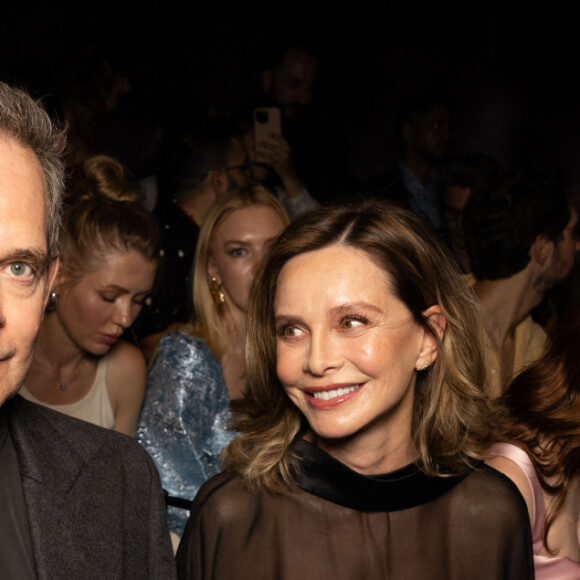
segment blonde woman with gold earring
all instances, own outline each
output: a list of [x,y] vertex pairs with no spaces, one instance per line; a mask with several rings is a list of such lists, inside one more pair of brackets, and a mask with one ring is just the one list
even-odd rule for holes
[[162,338],[148,377],[145,397],[136,436],[152,456],[159,470],[164,488],[169,494],[168,518],[171,531],[179,537],[189,514],[188,506],[203,482],[218,472],[218,455],[233,436],[228,429],[230,400],[242,396],[245,374],[244,356],[246,311],[252,282],[262,256],[289,222],[285,211],[276,198],[260,186],[234,192],[219,200],[206,216],[199,236],[194,267],[193,294],[195,317],[189,325]]

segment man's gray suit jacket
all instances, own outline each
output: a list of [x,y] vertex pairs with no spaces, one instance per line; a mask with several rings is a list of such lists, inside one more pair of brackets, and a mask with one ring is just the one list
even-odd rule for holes
[[91,580],[174,579],[176,573],[158,472],[145,450],[131,438],[67,416],[29,402],[18,396],[4,403],[8,409],[8,424],[19,462],[38,580],[73,579]]

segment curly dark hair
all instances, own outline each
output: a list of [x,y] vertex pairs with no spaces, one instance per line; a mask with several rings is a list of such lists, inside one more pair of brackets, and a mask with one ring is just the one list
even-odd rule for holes
[[563,232],[571,217],[571,198],[564,176],[553,173],[506,170],[500,177],[493,189],[474,192],[466,204],[463,220],[466,248],[474,276],[480,280],[493,280],[508,278],[524,269],[530,260],[530,249],[538,236],[545,236],[549,241],[557,242],[562,238]]

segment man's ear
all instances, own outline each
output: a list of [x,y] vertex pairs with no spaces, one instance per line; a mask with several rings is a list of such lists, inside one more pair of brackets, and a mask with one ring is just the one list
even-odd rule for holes
[[439,305],[433,305],[424,311],[422,314],[426,321],[432,332],[425,330],[421,349],[417,361],[417,368],[425,368],[429,366],[436,360],[438,353],[438,342],[443,340],[447,322],[442,309]]
[[48,278],[46,287],[46,291],[44,299],[44,309],[46,306],[50,293],[57,290],[60,283],[61,274],[59,257],[57,254],[51,261],[48,266]]
[[262,86],[264,93],[269,95],[271,91],[273,78],[273,69],[263,69],[261,72],[261,78]]
[[543,268],[548,265],[555,250],[555,243],[547,238],[545,235],[539,235],[531,246],[530,255],[531,260],[538,265]]
[[221,196],[226,194],[229,188],[229,183],[227,173],[225,170],[220,169],[216,169],[211,171],[209,176],[211,189],[212,189],[216,197],[216,199]]

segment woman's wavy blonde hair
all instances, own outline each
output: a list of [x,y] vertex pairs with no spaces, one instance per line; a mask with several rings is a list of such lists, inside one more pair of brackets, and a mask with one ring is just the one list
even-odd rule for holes
[[208,271],[208,265],[211,254],[214,234],[228,216],[237,211],[252,206],[262,206],[271,207],[280,217],[285,227],[289,221],[286,211],[279,201],[268,190],[261,186],[251,186],[234,191],[219,199],[212,207],[204,219],[198,239],[193,269],[193,288],[194,320],[189,327],[191,333],[203,339],[217,359],[221,360],[228,338],[228,329],[223,307],[215,305],[210,292],[211,280]]
[[481,458],[481,453],[490,440],[494,405],[486,391],[489,383],[480,315],[475,297],[464,281],[454,260],[437,235],[413,214],[395,205],[375,200],[364,200],[359,203],[318,208],[296,219],[269,250],[257,273],[250,295],[246,352],[248,385],[245,397],[232,403],[235,429],[242,434],[225,449],[223,458],[226,469],[242,476],[249,488],[264,486],[271,491],[278,491],[286,485],[292,485],[297,464],[290,447],[291,443],[310,429],[305,418],[287,396],[276,375],[276,339],[274,319],[274,303],[278,277],[285,264],[297,255],[334,245],[344,245],[364,251],[391,279],[390,291],[403,301],[417,322],[437,338],[437,334],[422,313],[432,305],[440,305],[446,318],[447,326],[443,339],[438,341],[438,357],[429,370],[417,374],[412,433],[420,467],[430,475],[441,476],[464,472],[473,458]]

